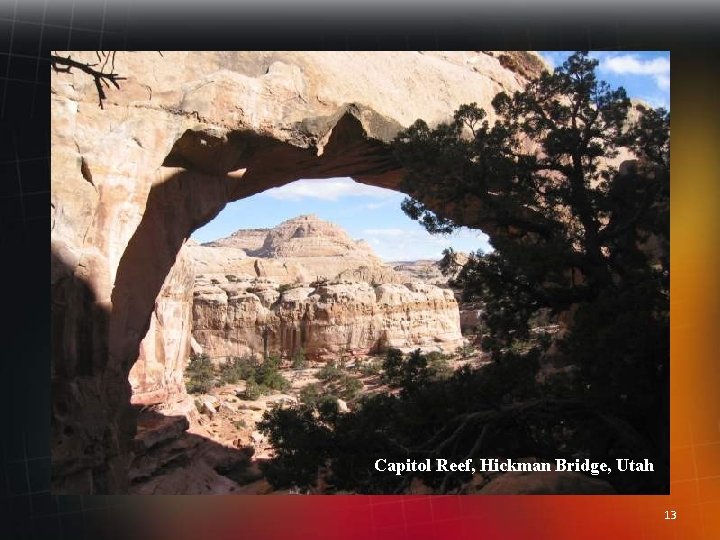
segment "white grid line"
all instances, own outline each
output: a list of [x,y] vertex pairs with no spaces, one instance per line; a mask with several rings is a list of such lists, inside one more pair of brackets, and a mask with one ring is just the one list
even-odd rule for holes
[[[15,18],[17,15],[17,10],[18,0],[15,0],[13,11],[13,18],[11,22],[11,26],[10,37],[8,46],[8,50],[10,54],[7,61],[5,78],[9,80],[10,72],[10,68],[12,60],[12,52],[15,30]],[[2,103],[0,107],[0,118],[5,118],[5,108],[8,86],[6,83],[3,90]]]
[[43,3],[42,24],[40,28],[40,36],[38,42],[38,53],[37,51],[38,59],[36,64],[35,79],[35,84],[33,88],[33,93],[30,114],[30,119],[34,118],[35,109],[35,105],[37,93],[37,89],[39,85],[40,61],[40,57],[42,53],[43,40],[45,27],[47,6],[47,0]]

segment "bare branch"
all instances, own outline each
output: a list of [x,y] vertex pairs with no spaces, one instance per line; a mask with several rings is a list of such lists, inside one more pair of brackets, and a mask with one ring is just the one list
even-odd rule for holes
[[[56,54],[50,54],[51,66],[57,73],[71,73],[71,69],[77,69],[92,77],[98,93],[99,103],[100,108],[104,110],[103,101],[107,97],[103,87],[109,87],[111,83],[115,88],[120,89],[118,82],[127,79],[114,72],[115,52],[96,51],[99,62],[103,62],[99,70],[95,68],[98,64],[90,64],[74,60],[68,55],[67,57]],[[104,72],[109,60],[110,64],[110,72]]]

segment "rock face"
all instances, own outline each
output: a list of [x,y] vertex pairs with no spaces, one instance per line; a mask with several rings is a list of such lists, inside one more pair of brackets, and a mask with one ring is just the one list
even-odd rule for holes
[[225,239],[189,249],[197,267],[215,272],[198,276],[194,292],[192,328],[194,341],[212,358],[231,356],[260,355],[268,353],[290,356],[301,350],[311,358],[337,358],[340,354],[377,352],[393,347],[404,349],[453,350],[462,344],[457,304],[452,292],[405,277],[384,264],[366,242],[354,240],[340,227],[311,215],[303,215],[286,221],[266,232],[262,247],[253,251],[257,257],[228,258],[228,251],[237,251],[235,239],[242,241],[247,237],[241,229]]
[[345,257],[368,258],[379,263],[379,259],[374,254],[367,243],[360,241],[356,242],[348,236],[346,232],[331,223],[319,219],[313,215],[304,215],[286,221],[269,231],[261,249],[257,251],[257,256],[278,258],[283,257]]
[[192,326],[192,294],[195,278],[194,266],[187,249],[183,248],[179,253],[176,261],[164,282],[152,312],[148,332],[140,344],[138,360],[130,371],[129,379],[132,389],[132,402],[138,404],[162,403],[172,396],[184,393],[183,369],[190,354],[190,333]]
[[242,229],[237,231],[228,237],[205,243],[201,245],[208,247],[222,247],[233,248],[244,251],[248,255],[254,256],[263,245],[271,229]]
[[337,358],[340,354],[377,352],[393,347],[409,350],[419,347],[430,350],[454,350],[462,344],[458,307],[451,291],[418,282],[403,285],[393,284],[343,283],[296,287],[279,293],[274,282],[257,280],[217,284],[202,283],[196,288],[193,306],[193,337],[210,357],[251,355],[265,352],[289,356],[302,349],[310,358]]
[[[245,279],[257,277],[272,279],[281,284],[308,284],[319,279],[377,282],[401,282],[406,279],[397,274],[377,257],[367,242],[352,240],[344,230],[330,222],[320,219],[313,215],[304,215],[290,219],[271,229],[239,230],[226,238],[187,248],[199,275]],[[241,244],[259,246],[252,249],[238,248]]]
[[[496,92],[517,90],[544,65],[531,53],[314,52],[243,52],[117,52],[113,69],[124,78],[119,89],[108,88],[101,109],[94,80],[77,69],[51,75],[52,130],[52,206],[51,213],[53,352],[53,415],[52,428],[53,484],[54,492],[126,493],[136,422],[130,403],[130,368],[135,392],[149,396],[183,392],[171,370],[185,341],[178,338],[179,323],[160,312],[178,309],[180,276],[168,278],[184,242],[195,229],[212,219],[227,203],[300,178],[352,177],[357,181],[397,190],[403,174],[387,145],[399,131],[420,117],[432,124],[447,120],[460,103],[476,102],[487,109]],[[71,52],[72,60],[94,64],[97,60],[95,52]],[[425,201],[429,207],[442,212],[432,201]]]

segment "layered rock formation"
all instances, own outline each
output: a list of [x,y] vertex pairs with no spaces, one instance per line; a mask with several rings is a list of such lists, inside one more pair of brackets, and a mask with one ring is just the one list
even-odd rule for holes
[[319,219],[313,215],[304,215],[286,221],[269,231],[261,249],[255,254],[262,257],[348,257],[367,258],[371,261],[380,262],[379,258],[373,253],[368,244],[362,241],[355,241],[348,236],[346,232],[330,223]]
[[210,357],[241,356],[266,352],[289,356],[302,349],[310,358],[336,358],[347,352],[364,354],[370,352],[377,352],[393,347],[409,350],[419,347],[430,350],[454,350],[462,344],[458,306],[451,291],[418,282],[403,285],[393,284],[343,283],[300,286],[280,292],[272,281],[256,280],[231,283],[202,283],[196,288],[193,306],[193,337]]
[[[256,277],[268,278],[283,284],[305,284],[322,279],[339,279],[355,281],[401,282],[405,279],[396,274],[379,259],[366,242],[353,240],[340,227],[311,215],[304,215],[290,219],[271,229],[260,229],[240,230],[225,238],[199,245],[190,245],[187,252],[193,258],[198,275],[231,276],[240,279]],[[252,246],[247,249],[240,246]]]
[[453,350],[462,344],[457,304],[451,291],[426,284],[396,272],[377,257],[366,242],[354,240],[340,227],[311,215],[303,215],[288,220],[266,231],[262,246],[253,250],[256,257],[228,258],[218,264],[231,251],[243,251],[235,247],[249,236],[259,240],[256,228],[247,235],[241,230],[224,239],[188,249],[197,267],[215,272],[199,274],[195,287],[193,307],[193,337],[204,353],[212,357],[256,355],[269,353],[290,356],[302,349],[306,355],[316,358],[336,358],[346,352],[359,353],[377,352],[393,347],[404,349]]
[[227,237],[202,244],[203,246],[212,247],[221,247],[232,248],[244,251],[248,255],[255,256],[262,247],[271,229],[241,229]]
[[[180,278],[168,278],[184,242],[195,229],[212,219],[227,203],[300,178],[350,176],[361,182],[397,190],[403,174],[387,146],[400,129],[422,117],[432,125],[446,120],[461,103],[476,102],[487,109],[496,92],[518,90],[543,67],[537,56],[529,53],[315,52],[269,52],[117,52],[112,67],[123,78],[119,89],[107,87],[101,109],[95,80],[78,69],[52,74],[52,201],[53,419],[52,426],[53,488],[56,492],[101,493],[126,492],[136,422],[130,404],[131,386],[127,379],[133,364],[133,385],[139,394],[162,396],[181,391],[171,368],[184,344],[176,339],[179,323],[164,316],[164,306],[177,311]],[[72,60],[94,64],[97,60],[95,52],[72,52]],[[161,373],[161,385],[147,373]],[[432,201],[425,201],[429,207],[442,212]]]

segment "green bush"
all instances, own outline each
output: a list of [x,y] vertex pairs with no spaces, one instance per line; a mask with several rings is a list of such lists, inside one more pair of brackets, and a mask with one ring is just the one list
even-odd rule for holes
[[307,368],[307,361],[304,350],[305,349],[301,348],[293,355],[292,362],[292,368],[297,370]]
[[255,379],[251,377],[246,382],[246,387],[243,395],[243,399],[252,401],[256,400],[264,394],[263,389],[255,380]]
[[281,361],[279,357],[271,356],[262,363],[256,366],[254,373],[254,379],[261,385],[265,387],[269,390],[275,390],[283,392],[289,389],[290,385],[289,381],[279,372],[279,368]]
[[337,365],[334,361],[330,361],[321,369],[320,369],[316,375],[318,379],[328,382],[340,378],[343,372]]
[[187,392],[191,394],[198,394],[207,393],[215,384],[215,372],[212,363],[207,355],[203,354],[198,354],[192,353],[189,363],[185,370],[186,388]]
[[356,399],[360,391],[363,387],[362,383],[358,380],[349,375],[342,375],[335,388],[335,392],[337,396],[346,401],[350,401]]
[[453,374],[453,369],[449,361],[450,360],[448,356],[439,352],[432,352],[427,355],[429,374],[432,379],[444,379],[449,377]]
[[299,399],[301,404],[310,408],[318,408],[329,402],[337,403],[337,396],[326,392],[322,385],[314,382],[303,387],[300,392]]
[[360,373],[365,376],[374,376],[379,374],[382,367],[381,362],[376,359],[372,359],[367,361],[360,364],[359,369]]
[[387,384],[394,385],[399,385],[402,377],[403,361],[403,354],[399,349],[391,348],[386,353],[386,355],[382,365],[383,373],[383,379]]
[[234,384],[241,380],[247,380],[250,376],[254,375],[257,365],[257,361],[251,357],[232,357],[219,367],[219,379],[222,384]]

